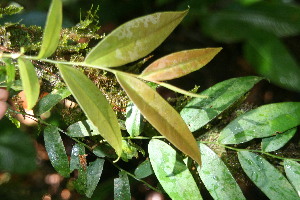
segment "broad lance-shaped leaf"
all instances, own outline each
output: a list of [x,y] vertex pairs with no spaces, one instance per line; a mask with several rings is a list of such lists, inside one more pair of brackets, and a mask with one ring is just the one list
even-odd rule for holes
[[117,72],[116,75],[118,81],[126,92],[135,105],[137,106],[143,115],[150,123],[154,127],[174,145],[181,151],[189,156],[201,165],[200,153],[195,139],[183,120],[174,108],[170,105],[156,92],[144,82],[136,78],[121,72]]
[[214,119],[220,114],[227,109],[233,104],[243,97],[254,85],[263,78],[252,76],[247,77],[233,78],[219,83],[198,94],[208,96],[208,98],[194,98],[181,110],[180,114],[192,132],[199,129]]
[[260,107],[250,111],[240,116],[234,120],[223,129],[219,137],[219,142],[226,144],[237,144],[249,141],[255,138],[259,138],[268,137],[278,133],[284,132],[299,125],[300,125],[300,102],[285,102],[283,103],[278,103],[266,105]]
[[166,192],[172,199],[177,200],[201,200],[202,198],[196,183],[191,173],[184,162],[181,156],[170,146],[161,140],[153,139],[149,143],[148,148],[149,156],[152,167],[155,174],[161,185]]
[[114,199],[117,200],[131,200],[130,186],[129,181],[127,174],[123,171],[120,171],[119,174],[119,178],[115,178],[114,181]]
[[66,66],[67,65],[58,64],[58,67],[63,78],[71,92],[89,120],[91,121],[98,130],[103,138],[115,149],[116,153],[120,156],[122,152],[122,137],[117,118],[113,110],[103,94],[100,91],[94,84],[93,82],[86,77],[83,73],[72,67]]
[[197,167],[198,172],[200,177],[208,191],[215,200],[241,200],[245,199],[242,192],[229,170],[223,162],[209,147],[205,145],[200,143],[199,143],[202,160],[202,167]]
[[126,109],[126,119],[125,123],[126,129],[130,135],[134,137],[139,135],[142,131],[144,126],[143,116],[141,114],[139,110],[133,103],[129,103],[129,104]]
[[104,163],[105,160],[103,159],[98,158],[93,162],[91,162],[87,168],[87,186],[86,191],[85,193],[87,197],[91,198],[92,195],[97,186],[99,181],[102,174]]
[[298,194],[299,198],[300,196],[300,164],[294,161],[285,159],[284,162],[284,166],[285,172],[287,176],[287,177],[293,186],[296,190]]
[[203,49],[198,49],[182,51],[170,54],[155,61],[151,64],[141,73],[140,77],[146,80],[153,81],[162,81],[169,80],[181,77],[186,75],[201,68],[211,61],[216,54],[220,52],[222,48],[205,48]]
[[27,102],[27,109],[29,110],[33,108],[37,101],[39,96],[40,88],[40,87],[37,75],[33,65],[29,60],[21,58],[19,58],[18,61],[19,71],[22,82],[23,90],[24,90]]
[[156,13],[142,17],[134,19],[122,25],[108,35],[95,47],[91,51],[87,56],[84,62],[88,64],[94,65],[94,67],[100,66],[101,67],[114,67],[126,64],[137,60],[147,55],[160,45],[175,28],[182,20],[184,18],[188,11],[183,11],[179,12],[164,12]]
[[47,126],[44,131],[44,136],[45,146],[51,163],[58,173],[65,177],[69,177],[70,171],[68,158],[66,154],[65,148],[59,132],[58,128],[54,126]]
[[241,165],[243,169],[247,175],[253,182],[269,199],[273,200],[294,199],[292,200],[300,199],[292,186],[288,181],[278,170],[262,157],[251,152],[245,151],[239,151],[238,154],[238,158]]
[[62,26],[62,4],[61,0],[52,0],[52,1],[51,5],[49,9],[46,23],[43,35],[43,38],[41,48],[39,53],[37,57],[40,59],[41,58],[45,58],[51,56],[55,51],[58,45],[60,37],[60,33]]

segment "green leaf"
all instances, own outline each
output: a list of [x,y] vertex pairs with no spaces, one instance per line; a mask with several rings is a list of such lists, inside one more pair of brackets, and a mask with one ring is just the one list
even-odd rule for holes
[[200,93],[209,97],[205,99],[203,98],[196,98],[192,100],[181,110],[180,114],[185,122],[188,126],[191,131],[195,131],[199,129],[215,118],[224,111],[241,98],[258,82],[263,78],[252,76],[244,77],[230,79],[219,83]]
[[287,176],[287,177],[297,192],[299,197],[300,195],[300,164],[294,161],[285,159],[284,162],[284,166],[285,172]]
[[144,82],[136,78],[126,74],[117,72],[116,75],[117,79],[135,105],[137,106],[143,115],[149,122],[156,129],[163,135],[175,146],[184,153],[191,157],[193,159],[201,165],[200,153],[196,143],[195,139],[182,119],[175,109],[171,106],[156,92]]
[[101,135],[97,128],[94,126],[90,120],[86,120],[84,121],[80,121],[73,124],[68,127],[67,131],[67,135],[73,137],[88,137],[97,135]]
[[70,171],[68,158],[66,154],[65,148],[59,132],[58,128],[54,126],[47,126],[44,131],[44,137],[45,145],[50,161],[52,165],[58,173],[65,177],[69,177]]
[[83,145],[76,143],[73,147],[71,152],[70,165],[70,172],[74,171],[73,170],[82,168],[82,165],[81,167],[79,156],[85,155],[85,147]]
[[171,147],[164,142],[156,139],[152,139],[149,143],[148,148],[149,156],[152,167],[156,176],[163,188],[172,199],[181,200],[187,200],[185,199],[194,200],[198,200],[202,199],[199,190],[195,181],[192,175],[187,167],[183,161],[182,157]]
[[104,161],[106,160],[98,158],[95,161],[90,163],[87,169],[87,188],[85,193],[87,197],[91,197],[100,179],[103,169]]
[[7,90],[9,90],[13,84],[15,80],[15,68],[14,64],[13,64],[11,59],[7,58],[3,58],[1,59],[5,62],[6,66],[6,78],[7,86]]
[[55,90],[53,91],[49,94],[45,96],[40,100],[39,100],[37,104],[34,108],[34,112],[36,115],[40,115],[46,112],[51,110],[54,106],[62,100],[72,94],[71,93],[67,88],[60,88],[62,89]]
[[90,80],[81,72],[74,68],[64,65],[59,64],[58,67],[63,78],[71,92],[82,109],[87,117],[98,130],[101,135],[115,150],[118,156],[120,156],[122,152],[122,137],[117,118],[113,110],[103,94],[100,91],[94,84],[91,80]]
[[93,149],[93,153],[98,157],[102,158],[106,157],[114,159],[117,159],[118,156],[116,154],[114,150],[111,146],[106,143],[103,143],[97,146],[97,147]]
[[211,61],[216,54],[220,52],[222,48],[203,48],[205,49],[200,49],[188,50],[177,52],[163,57],[157,60],[152,63],[141,73],[140,78],[151,81],[162,81],[169,80],[177,78],[184,76],[201,68]]
[[149,159],[146,160],[139,164],[137,168],[135,169],[134,174],[136,178],[141,179],[149,176],[153,174],[154,173]]
[[291,129],[282,133],[279,133],[275,136],[270,137],[266,138],[263,138],[261,143],[261,147],[263,151],[268,152],[275,151],[283,147],[295,134],[297,130],[297,128],[292,128],[294,129]]
[[88,64],[94,65],[94,67],[100,66],[101,67],[114,67],[126,64],[137,60],[147,55],[159,46],[183,19],[188,11],[172,12],[164,12],[156,13],[142,17],[134,19],[122,25],[112,32],[107,36],[95,47],[91,51],[87,56],[84,62]]
[[131,200],[131,196],[130,189],[129,180],[127,175],[124,171],[120,171],[119,174],[119,178],[115,178],[114,181],[114,199],[117,200]]
[[29,60],[20,58],[18,60],[19,71],[22,82],[23,89],[24,89],[27,102],[27,109],[29,110],[33,108],[37,101],[39,97],[40,87],[37,75],[35,69],[33,65]]
[[258,73],[271,80],[271,82],[281,87],[295,91],[300,92],[300,67],[296,61],[291,55],[288,50],[280,40],[274,36],[270,35],[263,34],[259,34],[251,39],[247,41],[247,42],[244,48],[245,55],[247,59],[250,63],[255,69]]
[[49,9],[46,23],[43,35],[43,38],[41,48],[39,53],[37,57],[40,59],[42,58],[46,58],[52,55],[55,51],[58,45],[60,38],[60,33],[62,26],[62,4],[61,0],[52,0],[52,2]]
[[141,114],[139,110],[133,103],[129,103],[126,109],[126,122],[125,120],[126,129],[130,135],[130,136],[134,137],[140,135],[141,131],[142,132],[144,125],[145,124],[143,120],[143,116]]
[[21,131],[21,129],[15,128],[13,124],[12,124],[5,118],[0,121],[1,132],[0,137],[0,172],[7,171],[13,173],[28,173],[34,171],[36,168],[36,154],[32,138],[29,137],[29,135]]
[[268,137],[278,133],[279,132],[284,132],[299,125],[300,123],[300,102],[285,102],[283,103],[278,103],[266,105],[260,107],[250,111],[240,116],[234,120],[223,129],[220,134],[219,138],[219,142],[226,144],[237,144],[249,141],[255,138],[259,138]]
[[266,194],[267,197],[272,200],[295,199],[299,199],[298,195],[285,177],[273,166],[262,157],[250,152],[246,151],[239,151],[238,154],[238,158],[241,165],[246,174],[261,191]]
[[242,192],[229,170],[223,162],[210,148],[205,145],[200,143],[199,143],[202,160],[202,167],[197,167],[200,177],[208,191],[215,200],[241,200],[245,198]]

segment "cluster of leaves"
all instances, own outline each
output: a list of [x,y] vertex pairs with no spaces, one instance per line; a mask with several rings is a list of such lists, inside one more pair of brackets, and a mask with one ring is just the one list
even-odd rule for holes
[[[263,78],[253,76],[230,79],[217,84],[199,94],[188,92],[163,82],[183,76],[204,67],[222,48],[192,49],[171,54],[152,62],[141,74],[135,74],[113,68],[131,63],[146,56],[161,44],[186,15],[187,11],[157,13],[138,18],[124,24],[102,39],[80,62],[46,59],[56,52],[61,37],[62,15],[62,0],[53,0],[48,15],[40,49],[37,56],[30,56],[19,53],[1,53],[1,59],[6,65],[7,75],[3,85],[13,89],[15,77],[15,68],[12,61],[16,59],[23,90],[26,95],[28,109],[34,109],[34,117],[46,126],[43,135],[47,152],[52,165],[63,177],[69,177],[74,170],[78,170],[78,177],[73,183],[77,191],[91,197],[100,179],[104,162],[121,159],[126,161],[136,155],[136,151],[145,152],[130,140],[145,138],[151,139],[148,146],[149,159],[140,164],[132,174],[120,168],[119,178],[114,179],[115,199],[131,199],[128,175],[145,183],[142,179],[154,173],[166,193],[173,199],[202,199],[198,186],[200,178],[211,195],[215,199],[245,199],[241,190],[227,167],[217,154],[203,143],[211,143],[237,151],[239,161],[247,176],[271,199],[298,199],[300,165],[293,159],[283,158],[267,153],[281,148],[293,137],[300,122],[300,102],[279,103],[262,106],[242,114],[227,125],[221,131],[217,141],[197,141],[192,133],[204,129],[207,125],[241,101],[249,90]],[[118,118],[105,96],[93,82],[81,71],[82,67],[100,69],[113,74],[132,102],[127,106],[124,132],[121,131]],[[42,114],[52,109],[56,104],[72,94],[86,116],[87,120],[76,122],[64,130],[41,119]],[[66,86],[40,99],[40,85],[33,61],[40,61],[55,64]],[[152,82],[177,92],[194,97],[179,113],[151,87]],[[262,137],[262,150],[239,149],[228,145],[244,143]],[[285,172],[289,180],[263,157],[255,152],[284,160]],[[69,160],[60,134],[64,134],[76,141]],[[146,119],[170,144],[158,139],[160,136],[146,129]],[[86,159],[86,150],[91,152],[98,158],[88,163]],[[93,145],[84,142],[83,138],[95,138]],[[197,173],[189,169],[197,167]],[[151,189],[157,189],[147,184]],[[181,151],[176,151],[174,147]],[[191,162],[191,158],[196,162]]]

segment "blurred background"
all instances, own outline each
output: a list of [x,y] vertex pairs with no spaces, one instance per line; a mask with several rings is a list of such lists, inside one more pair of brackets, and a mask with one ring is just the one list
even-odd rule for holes
[[[117,1],[105,0],[63,0],[64,6],[64,27],[71,27],[76,25],[86,14],[89,10],[98,8],[99,23],[101,27],[98,33],[108,33],[123,23],[134,18],[160,11],[175,11],[189,9],[189,14],[160,47],[152,53],[151,62],[160,57],[178,51],[197,48],[216,47],[224,48],[207,66],[182,78],[169,82],[188,91],[196,85],[200,85],[200,91],[226,79],[243,76],[254,75],[266,77],[266,80],[256,85],[246,101],[257,106],[270,103],[300,100],[300,9],[299,2],[294,0],[181,0],[121,0]],[[73,191],[68,181],[64,179],[55,172],[49,162],[46,151],[40,141],[37,127],[24,127],[17,129],[6,119],[1,119],[0,124],[1,129],[0,140],[0,196],[2,200],[27,199],[86,199]],[[50,0],[25,0],[13,1],[1,0],[0,7],[4,7],[11,4],[17,4],[25,8],[20,14],[5,17],[0,19],[0,24],[7,22],[18,22],[22,24],[44,26],[46,18]],[[99,185],[92,199],[110,199],[113,192],[111,177],[118,173],[111,170],[106,165]],[[144,199],[147,194],[152,193],[147,188],[137,184],[133,195],[135,199]],[[22,132],[30,133],[25,136]],[[13,133],[15,137],[8,137]],[[134,188],[135,181],[130,179],[133,183]]]

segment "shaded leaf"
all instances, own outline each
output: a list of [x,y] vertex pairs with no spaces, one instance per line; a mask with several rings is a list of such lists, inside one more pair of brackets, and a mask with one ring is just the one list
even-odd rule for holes
[[52,0],[52,1],[51,5],[49,9],[46,23],[43,35],[43,38],[41,48],[39,53],[37,57],[40,59],[41,58],[45,58],[51,56],[55,51],[58,45],[60,37],[60,33],[62,26],[62,4],[61,0]]
[[281,41],[277,37],[270,35],[260,34],[251,39],[247,41],[247,42],[244,48],[246,58],[255,69],[258,73],[271,80],[271,82],[281,87],[295,91],[300,91],[300,68],[295,59],[291,55]]
[[208,191],[215,200],[241,200],[245,198],[242,192],[229,170],[223,162],[210,148],[205,145],[200,143],[200,149],[202,160],[202,167],[197,167],[200,177]]
[[6,66],[6,78],[7,86],[7,90],[9,90],[13,84],[15,80],[15,68],[14,64],[13,64],[11,59],[7,58],[0,58],[5,62]]
[[102,158],[106,157],[116,159],[118,157],[115,152],[113,148],[109,145],[106,143],[102,143],[104,144],[98,145],[94,150],[93,148],[93,153],[98,157]]
[[135,105],[137,106],[143,115],[150,123],[154,127],[163,135],[174,145],[181,151],[189,156],[201,165],[200,153],[196,143],[195,139],[182,119],[175,109],[168,104],[162,97],[144,82],[136,78],[126,74],[122,73],[116,73],[117,79]]
[[70,171],[68,158],[66,154],[65,148],[59,132],[58,128],[54,126],[47,126],[44,131],[44,137],[45,145],[50,161],[52,165],[58,173],[65,177],[69,177]]
[[116,115],[108,102],[105,97],[95,85],[92,81],[87,78],[83,73],[72,67],[67,66],[59,64],[58,67],[63,78],[71,92],[82,109],[87,117],[98,130],[101,135],[116,151],[117,155],[121,155],[122,150],[121,133]]
[[87,182],[86,159],[85,148],[83,145],[76,143],[73,147],[72,149],[70,163],[70,172],[71,172],[76,169],[77,169],[77,178],[73,183],[75,189],[81,194],[85,194],[85,192],[87,188]]
[[87,188],[85,193],[87,197],[91,197],[100,179],[103,169],[104,161],[106,160],[98,158],[95,161],[90,163],[87,169]]
[[139,135],[142,131],[144,126],[143,116],[141,114],[139,110],[133,103],[129,103],[129,104],[126,109],[126,122],[125,120],[126,129],[130,135],[130,136],[134,137]]
[[202,199],[199,190],[195,181],[192,175],[187,167],[183,161],[182,157],[178,154],[177,154],[175,150],[164,142],[156,139],[152,139],[149,143],[148,148],[149,156],[152,167],[156,176],[160,183],[163,188],[172,199],[181,200],[187,200],[185,199],[194,200],[198,200]]
[[241,165],[243,169],[247,175],[253,182],[269,199],[274,200],[291,199],[295,199],[295,200],[299,198],[297,194],[286,178],[273,166],[262,157],[250,152],[246,151],[239,151],[238,154],[238,158]]
[[146,160],[139,164],[137,168],[135,169],[134,174],[136,178],[141,179],[149,176],[153,174],[154,173],[149,159]]
[[203,48],[205,49],[200,49],[188,50],[177,52],[163,57],[157,60],[152,63],[141,73],[140,77],[146,80],[153,81],[162,81],[169,80],[181,77],[186,75],[201,68],[211,61],[216,54],[220,52],[222,48]]
[[221,132],[219,138],[219,142],[226,144],[237,144],[249,141],[255,138],[259,138],[268,137],[278,133],[279,132],[284,132],[299,125],[300,123],[300,102],[286,102],[282,103],[276,103],[262,106],[258,108],[252,110],[240,116],[227,125]]
[[263,151],[268,152],[275,151],[279,149],[285,145],[295,134],[297,130],[297,128],[292,128],[294,129],[291,129],[282,133],[279,133],[275,136],[264,138],[262,139],[261,146]]
[[55,90],[49,94],[45,96],[40,100],[39,100],[37,104],[34,108],[34,112],[36,115],[40,115],[46,112],[51,110],[54,106],[62,100],[72,94],[71,93],[67,88],[60,88],[62,89]]
[[199,129],[215,118],[224,111],[245,95],[254,85],[263,78],[252,76],[247,77],[233,78],[219,83],[215,85],[200,93],[209,97],[205,99],[203,98],[197,98],[193,99],[181,110],[180,114],[185,122],[188,126],[191,131],[195,131]]
[[80,121],[73,124],[69,126],[66,133],[70,136],[73,137],[88,137],[97,135],[101,135],[97,128],[94,126],[90,120],[86,120],[84,121]]
[[22,82],[23,89],[25,92],[26,99],[27,103],[27,109],[29,110],[33,108],[37,101],[39,96],[40,88],[40,87],[37,75],[35,69],[33,65],[29,60],[20,58],[18,60],[19,71]]
[[284,160],[284,166],[285,172],[287,176],[287,177],[297,192],[299,197],[300,197],[300,164],[294,161],[285,159],[287,160]]
[[131,196],[130,189],[129,180],[127,175],[124,171],[120,171],[119,174],[119,178],[115,178],[114,181],[114,199],[117,200],[131,200]]
[[108,35],[95,47],[91,51],[87,56],[85,60],[85,63],[97,66],[104,67],[113,67],[123,65],[137,60],[149,54],[160,45],[175,28],[181,21],[184,18],[188,11],[181,11],[179,12],[164,12],[156,13],[142,17],[134,19],[122,25]]
[[85,155],[85,147],[83,145],[76,143],[73,147],[71,152],[70,165],[70,172],[74,171],[73,170],[82,168],[82,165],[81,167],[79,156],[81,155]]

